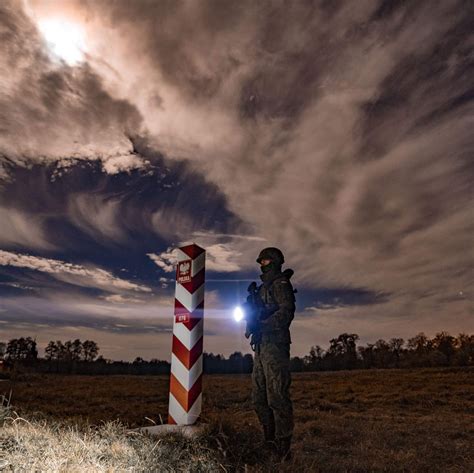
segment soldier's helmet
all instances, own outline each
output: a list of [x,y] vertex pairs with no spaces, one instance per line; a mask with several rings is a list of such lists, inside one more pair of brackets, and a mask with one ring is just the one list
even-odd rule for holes
[[259,254],[258,258],[256,260],[259,264],[261,260],[268,259],[272,261],[276,264],[279,265],[283,265],[284,261],[284,256],[280,249],[273,247],[267,247],[269,248],[264,248]]

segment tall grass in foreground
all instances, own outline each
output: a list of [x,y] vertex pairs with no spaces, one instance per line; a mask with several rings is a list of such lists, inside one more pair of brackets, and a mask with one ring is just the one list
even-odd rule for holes
[[11,407],[10,403],[12,391],[11,390],[8,399],[4,394],[0,395],[0,426],[2,426],[4,422],[9,416],[11,412]]
[[5,418],[0,433],[0,470],[5,471],[20,471],[65,472],[174,472],[180,471],[191,472],[210,472],[225,471],[215,454],[204,445],[204,441],[199,439],[191,440],[175,435],[157,439],[145,434],[131,431],[117,421],[105,423],[98,427],[69,425],[45,419],[27,420],[14,414]]

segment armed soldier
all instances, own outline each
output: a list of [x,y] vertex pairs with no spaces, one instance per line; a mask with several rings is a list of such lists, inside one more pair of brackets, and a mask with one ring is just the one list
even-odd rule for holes
[[251,345],[255,352],[252,376],[252,396],[253,404],[260,422],[262,424],[265,441],[273,444],[280,458],[287,461],[291,456],[290,450],[293,428],[293,413],[289,390],[291,381],[289,365],[290,359],[290,345],[291,341],[289,328],[295,312],[295,300],[294,291],[290,281],[293,272],[290,268],[282,272],[284,257],[281,251],[277,248],[270,247],[262,250],[256,261],[260,264],[262,273],[260,277],[263,283],[253,294],[253,300],[251,288],[256,289],[253,285],[248,288],[251,293],[247,302],[258,308],[257,315],[250,324],[248,322],[246,337],[251,336]]

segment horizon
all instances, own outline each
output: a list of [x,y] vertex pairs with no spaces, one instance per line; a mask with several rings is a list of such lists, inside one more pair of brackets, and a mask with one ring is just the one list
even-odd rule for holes
[[[356,335],[355,344],[357,348],[361,347],[365,348],[370,345],[374,346],[381,341],[390,344],[391,340],[398,341],[402,340],[401,350],[410,350],[410,341],[413,341],[420,336],[425,336],[429,344],[432,343],[436,336],[441,335],[452,336],[455,344],[458,339],[463,335],[474,338],[474,334],[470,334],[465,332],[461,332],[457,334],[453,334],[446,331],[442,331],[432,335],[425,332],[420,332],[407,338],[390,337],[385,339],[381,338],[371,341],[362,342],[357,334],[344,332],[340,334],[327,342],[326,347],[316,344],[308,348],[308,352],[301,355],[294,355],[290,358],[303,358],[309,355],[311,350],[318,347],[322,349],[323,353],[328,353],[332,342],[342,335]],[[97,343],[98,349],[98,356],[92,362],[97,361],[97,358],[102,358],[108,361],[117,362],[125,362],[130,363],[134,362],[137,358],[141,358],[145,362],[150,362],[154,360],[171,363],[171,349],[168,359],[151,358],[148,360],[138,356],[127,359],[111,359],[104,357],[100,351],[100,347]],[[252,351],[235,351],[228,354],[227,356],[222,353],[216,353],[203,350],[203,354],[218,356],[228,359],[230,355],[240,354],[243,356],[252,355]],[[46,359],[45,347],[36,345],[39,359]],[[82,343],[87,340],[76,339],[74,340],[51,340],[47,343],[54,342],[56,345],[59,341],[64,345],[67,341],[72,342],[78,340]],[[0,340],[0,345],[5,342],[5,348],[9,342],[16,339]],[[22,338],[29,338],[36,343],[36,338],[26,336]]]

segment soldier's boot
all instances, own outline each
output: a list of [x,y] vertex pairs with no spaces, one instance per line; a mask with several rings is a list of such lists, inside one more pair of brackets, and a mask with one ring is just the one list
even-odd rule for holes
[[292,460],[291,443],[292,437],[290,436],[288,437],[281,438],[276,440],[276,448],[277,454],[280,460],[280,461],[284,462]]
[[274,426],[270,425],[265,425],[263,426],[263,430],[264,438],[265,442],[274,442],[275,440],[275,430]]
[[263,429],[264,443],[264,449],[269,453],[273,455],[277,452],[277,448],[275,440],[275,430],[274,425],[262,425]]

